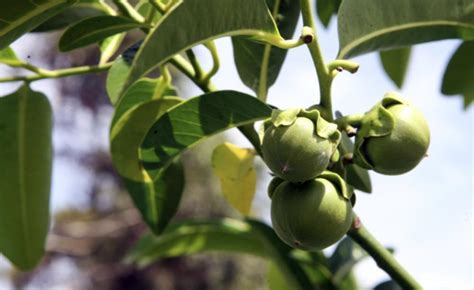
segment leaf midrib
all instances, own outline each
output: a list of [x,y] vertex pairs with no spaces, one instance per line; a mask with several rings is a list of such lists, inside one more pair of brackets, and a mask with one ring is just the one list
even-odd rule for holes
[[363,43],[376,38],[384,34],[417,28],[432,26],[458,26],[470,28],[474,29],[474,25],[469,25],[468,23],[453,21],[439,20],[441,21],[428,21],[412,23],[402,25],[398,25],[383,29],[377,30],[362,37],[358,37],[357,40],[349,42],[341,51],[338,55],[338,58],[343,58],[352,50],[356,47]]

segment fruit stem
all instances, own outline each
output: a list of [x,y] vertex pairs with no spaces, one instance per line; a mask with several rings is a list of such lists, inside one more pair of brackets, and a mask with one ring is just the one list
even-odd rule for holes
[[310,52],[315,67],[319,82],[320,96],[320,105],[322,109],[326,111],[326,116],[330,117],[329,121],[333,121],[333,115],[331,93],[331,87],[333,78],[330,73],[327,66],[325,65],[324,60],[319,44],[318,38],[316,35],[316,28],[314,19],[311,8],[313,1],[309,0],[300,0],[300,3],[304,26],[306,26],[312,29],[314,34],[314,40],[306,44]]
[[374,237],[361,222],[358,216],[354,214],[354,218],[352,226],[348,233],[348,236],[357,243],[370,254],[380,268],[382,269],[395,281],[404,289],[423,289],[419,283],[409,274],[386,248],[378,241]]

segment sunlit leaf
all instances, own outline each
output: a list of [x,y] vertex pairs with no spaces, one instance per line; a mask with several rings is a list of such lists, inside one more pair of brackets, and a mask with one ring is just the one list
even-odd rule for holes
[[220,178],[221,189],[224,196],[229,203],[243,215],[249,215],[256,188],[256,172],[253,163],[255,155],[255,151],[251,149],[243,149],[230,143],[224,143],[215,148],[212,155],[212,166],[214,173]]
[[9,47],[3,48],[5,49],[0,50],[0,63],[1,63],[14,67],[21,65],[23,62],[19,59],[17,57],[15,52]]
[[22,270],[29,270],[38,264],[44,254],[46,237],[49,226],[49,199],[51,183],[52,161],[52,111],[47,98],[43,94],[31,90],[28,86],[24,85],[17,91],[0,99],[0,240],[0,252],[5,256],[17,267]]
[[147,134],[141,147],[141,156],[144,166],[151,176],[156,176],[153,172],[158,171],[185,150],[191,147],[210,136],[231,128],[251,123],[267,118],[271,115],[271,108],[264,103],[249,95],[235,91],[217,91],[192,98],[174,107],[167,112],[152,126]]
[[401,88],[403,84],[407,70],[410,58],[411,52],[411,47],[406,47],[404,48],[394,49],[380,52],[380,58],[384,69],[387,74],[397,87]]
[[319,19],[323,25],[325,27],[329,27],[328,26],[333,15],[336,15],[340,6],[342,0],[316,0],[316,11]]
[[11,43],[24,34],[32,30],[42,23],[76,2],[76,0],[54,0],[44,1],[22,0],[2,0],[2,8],[0,11],[0,50],[10,45]]
[[209,40],[227,35],[242,35],[255,36],[264,33],[278,34],[275,24],[272,19],[264,0],[188,0],[177,3],[159,22],[146,38],[133,63],[125,88],[160,65],[168,60],[174,55],[182,51]]
[[461,44],[451,58],[444,74],[441,91],[446,95],[463,95],[464,99],[464,106],[467,108],[474,100],[474,41],[469,41]]
[[339,58],[347,58],[375,51],[384,50],[438,40],[456,38],[467,40],[474,40],[474,11],[471,0],[414,0],[359,0],[357,1],[343,1],[338,14],[338,30],[340,47],[339,52]]
[[67,28],[59,40],[59,47],[61,51],[68,51],[98,42],[110,36],[136,28],[141,27],[141,24],[129,18],[117,16],[104,15],[102,16],[91,17],[80,21]]

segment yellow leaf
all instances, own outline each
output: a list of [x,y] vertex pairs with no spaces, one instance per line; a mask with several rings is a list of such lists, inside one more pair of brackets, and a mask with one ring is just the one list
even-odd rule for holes
[[212,165],[214,173],[219,177],[223,194],[229,203],[243,215],[248,215],[250,211],[256,188],[256,172],[253,163],[255,152],[253,149],[242,149],[235,145],[229,143],[225,143],[216,147],[213,152],[212,159]]

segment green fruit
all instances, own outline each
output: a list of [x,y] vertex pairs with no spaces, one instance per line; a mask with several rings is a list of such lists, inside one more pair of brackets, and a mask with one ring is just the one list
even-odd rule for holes
[[267,193],[270,199],[271,199],[275,190],[278,186],[279,185],[285,181],[285,180],[282,179],[278,177],[274,177],[270,182],[267,189]]
[[335,243],[346,234],[351,224],[353,215],[350,201],[340,194],[333,183],[324,178],[319,178],[300,184],[294,184],[286,181],[278,185],[273,194],[271,206],[271,218],[274,229],[278,236],[287,244],[293,247],[308,250],[319,250],[327,247]]
[[291,125],[285,126],[277,126],[271,125],[265,132],[262,144],[262,151],[265,162],[275,175],[291,182],[302,182],[313,179],[326,169],[335,150],[334,141],[317,135],[314,122],[308,118],[304,117],[297,117]]
[[[428,125],[421,112],[411,105],[406,103],[393,105],[387,108],[389,113],[393,116],[394,122],[393,128],[389,134],[382,136],[365,138],[358,152],[356,152],[356,158],[364,158],[367,163],[370,164],[373,170],[379,173],[389,175],[396,175],[405,173],[411,170],[418,165],[421,160],[426,156],[430,141],[430,133]],[[357,154],[363,154],[363,156],[357,156]]]

